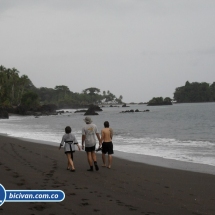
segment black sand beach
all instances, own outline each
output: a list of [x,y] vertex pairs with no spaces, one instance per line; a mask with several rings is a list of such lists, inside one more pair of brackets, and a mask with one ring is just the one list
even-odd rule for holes
[[[76,172],[70,172],[66,170],[66,158],[63,151],[59,151],[57,146],[34,143],[5,136],[0,136],[0,183],[4,186],[6,190],[24,190],[28,189],[37,190],[62,190],[66,193],[64,201],[57,203],[11,203],[5,202],[0,208],[0,215],[20,214],[38,215],[36,214],[52,215],[65,214],[78,215],[84,214],[95,215],[118,214],[169,215],[215,215],[215,175],[168,168],[130,161],[114,157],[112,169],[100,167],[99,172],[86,172],[88,166],[85,153],[76,151],[74,158],[75,162]],[[97,155],[99,165],[101,166],[101,155],[99,152]]]

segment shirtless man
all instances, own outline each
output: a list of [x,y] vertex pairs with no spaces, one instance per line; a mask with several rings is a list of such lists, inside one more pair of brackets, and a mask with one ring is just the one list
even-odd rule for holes
[[[107,168],[111,169],[112,159],[112,154],[114,153],[113,150],[113,146],[112,142],[113,132],[112,128],[109,128],[109,123],[110,122],[106,121],[104,123],[104,127],[106,127],[102,129],[101,134],[102,151],[102,155],[103,165],[101,166],[106,167],[106,161],[105,154],[108,153],[108,164]],[[101,144],[100,145],[101,147]]]

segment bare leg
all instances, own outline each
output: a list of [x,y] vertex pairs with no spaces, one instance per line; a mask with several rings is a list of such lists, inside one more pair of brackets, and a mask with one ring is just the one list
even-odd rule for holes
[[97,161],[96,156],[96,155],[95,151],[92,151],[91,153],[92,159],[95,163]]
[[66,155],[67,155],[68,162],[71,167],[72,170],[76,169],[75,168],[73,162],[71,158],[71,153],[67,153]]
[[[71,166],[70,165],[70,161],[68,159],[67,169],[69,170]],[[71,153],[71,158],[73,162],[73,153]]]
[[99,169],[99,168],[97,164],[97,160],[95,151],[93,151],[91,152],[92,158],[93,162],[94,160],[94,165],[97,172]]
[[104,153],[102,153],[102,155],[103,165],[101,166],[106,167],[106,158]]
[[112,162],[112,155],[108,155],[108,168],[111,168]]
[[90,166],[93,166],[93,161],[91,152],[87,152],[87,159]]

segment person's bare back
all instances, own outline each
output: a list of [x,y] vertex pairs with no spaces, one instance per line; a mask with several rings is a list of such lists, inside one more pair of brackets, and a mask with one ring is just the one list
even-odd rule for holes
[[101,135],[102,137],[101,136],[102,142],[111,142],[112,141],[113,131],[111,128],[103,128],[101,133],[103,134]]

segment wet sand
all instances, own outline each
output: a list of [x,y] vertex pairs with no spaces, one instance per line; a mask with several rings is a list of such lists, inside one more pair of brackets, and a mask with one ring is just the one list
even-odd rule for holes
[[24,190],[28,189],[39,190],[62,190],[66,193],[64,201],[57,203],[45,203],[39,202],[35,203],[13,203],[5,202],[0,208],[0,215],[17,214],[25,214],[34,215],[41,214],[48,215],[69,214],[73,215],[92,214],[121,214],[166,215],[170,214],[179,215],[184,215],[188,214],[197,215],[215,215],[215,175],[206,173],[202,173],[151,165],[115,157],[114,156],[112,169],[101,167],[101,153],[97,152],[98,163],[100,167],[100,171],[87,172],[88,166],[85,153],[76,151],[74,157],[76,172],[71,172],[66,170],[67,164],[63,150],[58,151],[58,145],[54,146],[36,143],[4,136],[0,136],[0,183],[4,186],[6,190]]

